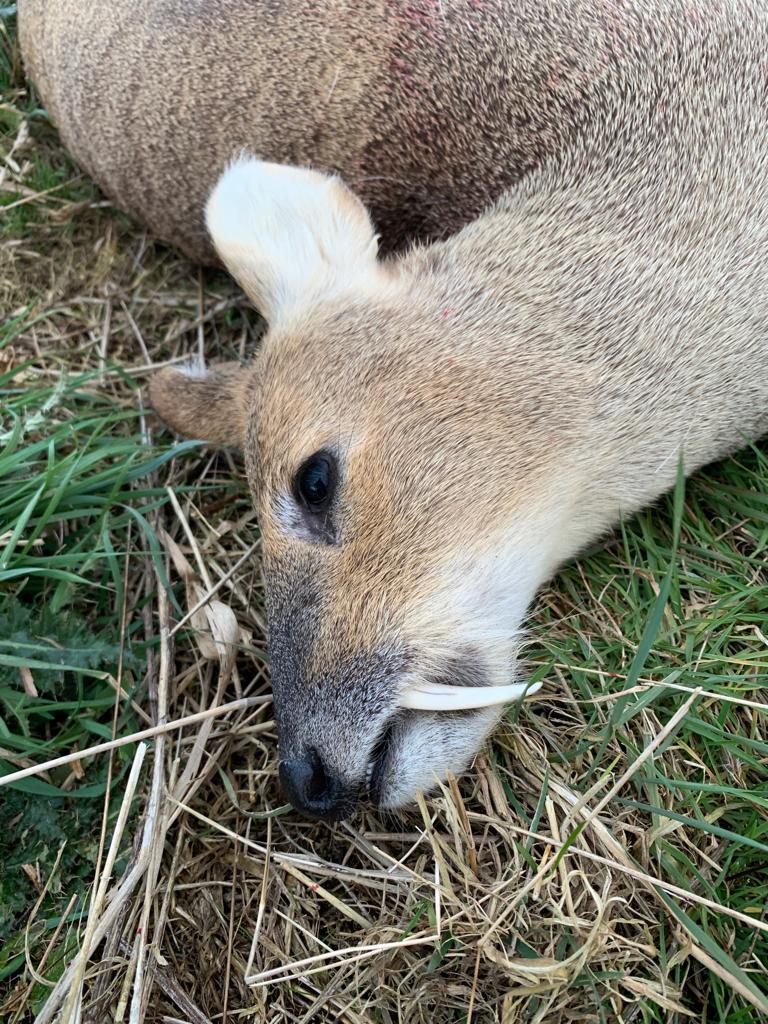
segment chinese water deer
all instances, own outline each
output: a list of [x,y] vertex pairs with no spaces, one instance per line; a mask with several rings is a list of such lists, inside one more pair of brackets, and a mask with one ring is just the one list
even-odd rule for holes
[[202,211],[215,250],[270,325],[252,364],[162,370],[152,383],[151,400],[159,415],[179,433],[242,448],[263,534],[274,699],[282,780],[292,801],[309,814],[330,819],[348,815],[366,790],[384,808],[402,805],[448,770],[463,770],[498,718],[502,701],[523,693],[516,663],[521,625],[536,588],[582,547],[673,484],[680,454],[689,472],[768,430],[768,4],[759,0],[470,0],[314,3],[309,0],[20,0],[22,38],[32,74],[74,155],[118,202],[197,259],[210,257]]

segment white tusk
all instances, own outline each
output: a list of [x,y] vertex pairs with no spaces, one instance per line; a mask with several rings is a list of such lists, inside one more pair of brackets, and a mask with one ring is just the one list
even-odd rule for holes
[[527,695],[535,694],[543,686],[542,682],[532,683],[514,683],[506,685],[472,687],[443,684],[425,681],[420,681],[410,685],[399,694],[399,705],[405,708],[428,711],[453,711],[484,708],[516,701]]

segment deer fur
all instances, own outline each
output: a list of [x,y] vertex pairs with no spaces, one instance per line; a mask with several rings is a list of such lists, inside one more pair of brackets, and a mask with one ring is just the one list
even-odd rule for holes
[[[102,189],[162,239],[174,243],[193,259],[208,263],[216,258],[203,222],[204,203],[225,165],[244,148],[270,161],[336,171],[369,208],[387,250],[415,238],[448,237],[563,143],[583,87],[600,72],[610,27],[600,10],[584,3],[518,4],[509,0],[179,0],[19,0],[19,32],[26,64],[69,150]],[[569,5],[595,40],[587,48],[569,22]]]
[[[207,158],[219,180],[207,201],[207,226],[218,255],[270,323],[260,351],[250,366],[160,372],[150,395],[160,416],[181,434],[242,447],[263,533],[272,672],[281,759],[313,746],[356,794],[374,768],[373,794],[383,807],[399,807],[448,770],[463,770],[500,715],[499,708],[446,713],[402,709],[400,695],[421,680],[502,686],[516,675],[520,632],[532,596],[565,560],[674,484],[680,456],[688,473],[768,430],[768,4],[754,0],[533,0],[353,5],[332,16],[313,4],[224,3],[147,2],[20,0],[22,36],[32,72],[75,154],[107,190],[158,231],[201,257],[200,210],[213,182],[207,173],[180,197]],[[296,470],[318,450],[333,453],[339,473],[328,515],[316,522],[295,497]],[[400,222],[413,234],[431,238],[468,220],[460,231],[394,254],[377,254],[376,230],[397,249]],[[190,68],[202,60],[215,85],[198,98]],[[76,32],[111,41],[103,67]],[[374,186],[364,178],[379,158],[388,177]],[[242,145],[250,151],[218,173]],[[133,144],[130,176],[121,164]]]

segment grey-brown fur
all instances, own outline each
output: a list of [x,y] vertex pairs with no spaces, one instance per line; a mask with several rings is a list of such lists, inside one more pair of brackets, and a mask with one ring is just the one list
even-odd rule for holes
[[[190,382],[167,370],[152,384],[153,405],[180,433],[201,433],[200,410],[212,410],[203,429],[215,441],[242,444],[263,532],[276,704],[283,761],[301,757],[309,740],[352,795],[361,786],[383,728],[390,727],[390,743],[378,769],[378,794],[388,807],[401,804],[438,771],[463,768],[494,721],[495,711],[447,716],[395,710],[405,676],[441,677],[469,650],[477,651],[485,680],[499,684],[514,671],[516,633],[535,589],[565,560],[626,514],[653,500],[674,482],[680,452],[688,472],[768,430],[768,13],[763,0],[637,0],[409,5],[419,49],[432,47],[423,72],[446,102],[443,137],[419,139],[417,129],[437,104],[391,74],[393,7],[354,5],[360,47],[350,50],[351,17],[333,16],[343,47],[325,35],[317,53],[333,53],[321,74],[305,35],[314,15],[267,29],[269,4],[246,5],[260,32],[215,28],[228,5],[213,5],[206,52],[229,118],[206,122],[182,104],[192,134],[167,129],[169,94],[179,96],[194,28],[165,34],[164,67],[129,56],[99,71],[103,105],[112,104],[129,74],[155,103],[137,102],[123,130],[138,148],[133,174],[109,168],[128,152],[113,112],[86,119],[84,100],[69,97],[71,57],[62,49],[46,60],[35,0],[21,0],[22,29],[33,69],[73,150],[107,187],[167,237],[194,239],[201,213],[179,208],[169,138],[181,149],[197,204],[231,149],[248,143],[258,157],[339,167],[397,241],[399,212],[425,234],[472,217],[496,191],[500,199],[457,234],[381,263],[365,261],[366,214],[346,189],[317,184],[323,202],[290,210],[294,176],[270,177],[253,167],[254,204],[226,199],[211,223],[218,250],[257,306],[276,312],[260,353],[249,369],[230,368]],[[308,542],[292,492],[297,467],[323,447],[337,452],[342,486],[332,512],[335,543]],[[317,107],[284,97],[302,87],[315,102],[337,59],[356,69],[350,94],[316,132]],[[298,229],[318,238],[317,272],[305,294],[278,289]],[[247,54],[263,84],[260,131],[250,139],[233,131],[246,115],[233,94],[243,86]],[[226,224],[227,202],[243,210],[279,201],[286,212],[277,235],[256,218],[251,237]],[[309,50],[301,70],[290,61],[289,23]],[[477,18],[478,31],[455,50],[441,40]],[[347,262],[324,259],[330,222]],[[388,173],[375,182],[363,173],[385,160]],[[47,31],[83,49],[60,23]],[[89,39],[104,28],[90,8]],[[155,0],[161,21],[178,7]],[[506,70],[489,73],[488,53]]]
[[412,237],[445,237],[462,226],[561,143],[570,130],[569,117],[585,86],[601,73],[611,29],[597,11],[582,17],[586,29],[573,34],[567,4],[540,5],[541,26],[531,19],[525,6],[504,0],[477,2],[272,0],[20,0],[20,34],[28,68],[73,155],[110,196],[164,239],[178,244],[192,259],[210,262],[214,255],[201,218],[204,201],[227,161],[243,147],[264,159],[337,171],[370,208],[388,247]]

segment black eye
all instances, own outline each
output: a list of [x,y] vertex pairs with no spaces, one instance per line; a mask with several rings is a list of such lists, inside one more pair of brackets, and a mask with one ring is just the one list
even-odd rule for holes
[[336,475],[335,462],[329,454],[320,452],[313,455],[303,463],[296,475],[294,482],[294,489],[298,500],[313,512],[321,512],[328,508],[332,500],[335,487]]

